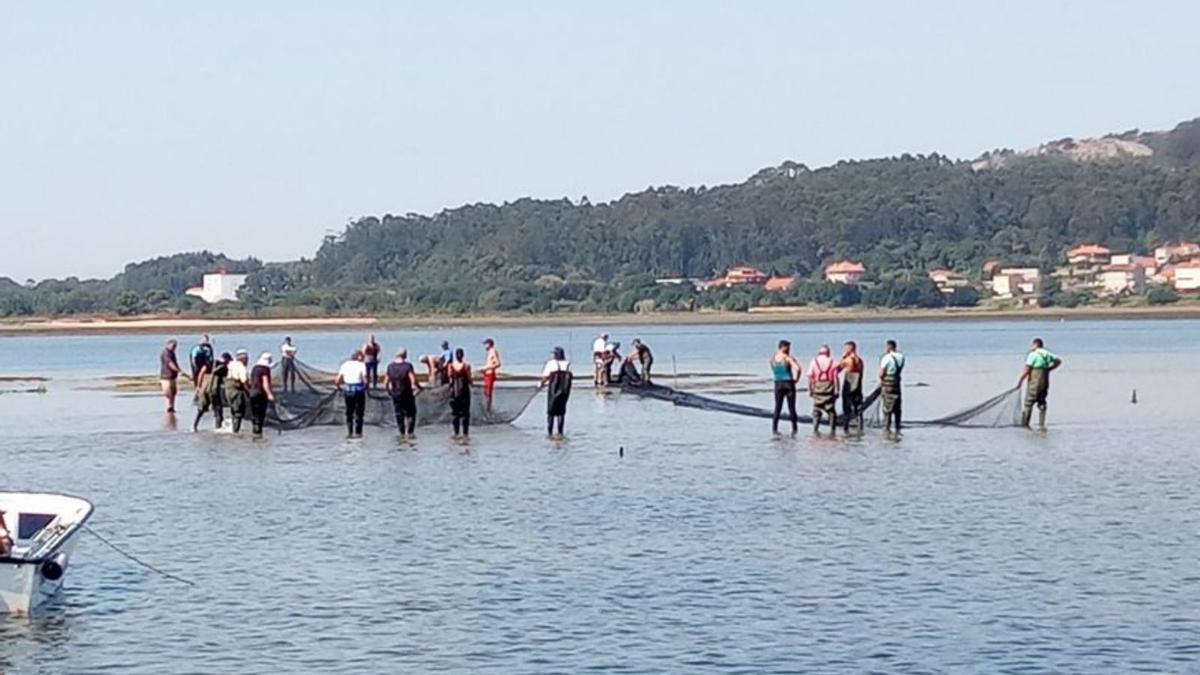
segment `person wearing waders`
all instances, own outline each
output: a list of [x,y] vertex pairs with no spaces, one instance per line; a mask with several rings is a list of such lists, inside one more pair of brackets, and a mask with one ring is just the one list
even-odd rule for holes
[[232,422],[232,430],[235,434],[240,432],[243,420],[247,412],[250,383],[250,373],[248,367],[248,352],[244,349],[237,349],[234,360],[228,364],[226,376],[224,381],[225,401],[229,405]]
[[838,400],[839,364],[833,359],[829,345],[823,345],[819,348],[817,356],[810,362],[807,372],[809,394],[812,401],[813,433],[819,433],[823,417],[829,417],[831,434],[836,433],[837,421],[836,405]]
[[884,421],[885,433],[892,432],[894,419],[894,432],[898,435],[901,429],[902,407],[902,374],[905,364],[905,356],[898,352],[898,347],[895,340],[887,340],[885,344],[885,353],[881,360],[879,373],[881,406]]
[[848,340],[844,345],[842,358],[840,364],[840,371],[844,373],[842,391],[842,414],[844,429],[848,434],[852,419],[857,420],[858,430],[863,431],[863,414],[861,409],[863,401],[862,387],[864,364],[862,358],[858,355],[856,343]]
[[1044,341],[1040,338],[1034,338],[1020,377],[1017,384],[1017,388],[1028,382],[1021,420],[1022,427],[1030,428],[1033,406],[1037,406],[1039,413],[1039,428],[1044,430],[1046,426],[1047,399],[1050,381],[1050,372],[1062,366],[1062,360],[1044,348]]
[[[547,387],[547,427],[548,437],[562,439],[564,435],[565,414],[570,396],[573,377],[570,368],[570,364],[562,347],[554,347],[551,359],[545,364],[541,377],[541,385]],[[554,433],[557,426],[557,435]]]

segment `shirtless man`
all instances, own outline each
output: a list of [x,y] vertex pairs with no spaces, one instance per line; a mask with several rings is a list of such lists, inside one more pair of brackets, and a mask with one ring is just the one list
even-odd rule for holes
[[857,420],[859,430],[863,430],[863,418],[861,407],[863,400],[863,393],[862,389],[864,364],[862,358],[858,355],[856,343],[852,341],[848,341],[844,344],[840,367],[843,374],[842,399],[842,406],[844,430],[848,432],[852,418]]
[[492,338],[487,338],[483,342],[486,351],[485,364],[479,369],[483,376],[483,391],[485,399],[485,406],[489,411],[491,408],[493,393],[498,372],[502,364],[500,356]]

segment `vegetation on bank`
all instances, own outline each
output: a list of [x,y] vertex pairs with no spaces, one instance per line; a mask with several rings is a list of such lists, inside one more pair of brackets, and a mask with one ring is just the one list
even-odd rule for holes
[[[975,291],[947,296],[937,291],[925,272],[939,266],[975,276],[987,258],[1051,270],[1068,247],[1082,241],[1099,241],[1118,249],[1144,254],[1157,242],[1200,238],[1200,124],[1191,121],[1157,137],[1156,156],[1108,162],[1080,162],[1060,157],[1030,157],[982,171],[937,155],[843,162],[815,171],[794,162],[761,171],[743,183],[709,188],[653,188],[610,202],[523,199],[502,205],[474,204],[428,216],[415,214],[363,218],[323,241],[312,259],[268,264],[205,252],[181,254],[133,264],[109,280],[50,280],[28,285],[0,277],[0,316],[167,312],[216,312],[184,292],[217,267],[250,274],[239,311],[251,313],[272,309],[301,315],[695,311],[705,309],[736,311],[775,305],[903,307],[938,307],[950,302],[967,306],[983,300]],[[738,263],[802,279],[790,290],[773,294],[758,287],[696,291],[692,286],[655,284],[662,277],[707,277]],[[827,284],[819,278],[824,263],[845,257],[863,261],[872,272],[864,288]],[[1070,306],[1095,300],[1046,285],[1045,301]],[[1176,299],[1169,290],[1153,289],[1143,301],[1163,304]]]

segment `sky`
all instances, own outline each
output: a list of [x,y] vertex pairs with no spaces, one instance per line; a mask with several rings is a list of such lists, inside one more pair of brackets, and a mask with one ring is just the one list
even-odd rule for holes
[[202,248],[272,261],[312,256],[323,238],[360,216],[433,212],[470,203],[512,201],[523,197],[610,200],[652,185],[700,186],[737,182],[788,159],[819,167],[839,160],[934,152],[965,159],[998,147],[1023,148],[1066,136],[1085,137],[1134,128],[1161,129],[1200,115],[1199,2],[846,2],[657,0],[653,2],[254,2],[211,0],[203,2],[0,2],[0,277],[110,277],[132,261]]

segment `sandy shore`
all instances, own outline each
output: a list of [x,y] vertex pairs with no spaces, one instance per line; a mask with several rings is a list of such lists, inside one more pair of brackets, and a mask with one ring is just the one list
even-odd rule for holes
[[866,309],[759,308],[748,312],[692,312],[636,314],[571,314],[515,315],[379,317],[223,318],[140,317],[130,318],[101,317],[0,321],[0,335],[163,333],[207,331],[288,332],[400,328],[493,326],[500,327],[529,326],[661,324],[751,324],[762,323],[856,321],[872,322],[929,320],[1007,320],[1011,321],[1093,319],[1200,319],[1200,302],[1157,307],[1111,307],[1045,308],[1013,310],[965,309],[908,310]]

